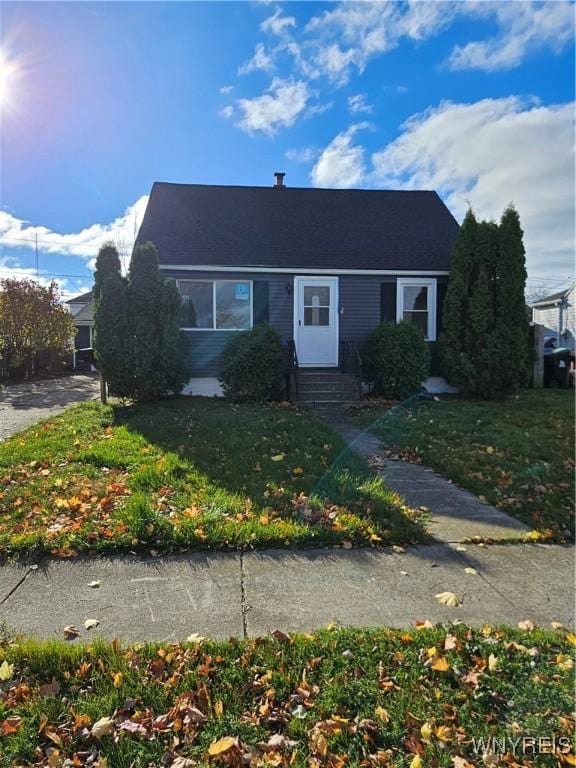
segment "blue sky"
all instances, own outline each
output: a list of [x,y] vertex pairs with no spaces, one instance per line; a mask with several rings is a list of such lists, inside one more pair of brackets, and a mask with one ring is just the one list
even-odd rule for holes
[[274,171],[284,169],[289,186],[436,188],[459,219],[470,203],[480,217],[498,217],[509,200],[517,204],[525,229],[531,287],[556,289],[574,273],[574,42],[573,5],[561,2],[279,3],[258,2],[184,3],[1,3],[1,58],[4,86],[1,108],[0,275],[35,274],[34,241],[37,237],[41,278],[57,275],[67,296],[90,285],[90,267],[102,241],[114,238],[127,255],[153,180],[196,183],[269,185]]

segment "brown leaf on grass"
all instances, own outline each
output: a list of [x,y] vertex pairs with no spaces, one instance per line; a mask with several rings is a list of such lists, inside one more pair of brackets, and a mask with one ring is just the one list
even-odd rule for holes
[[0,724],[0,730],[4,735],[8,735],[12,734],[17,733],[20,727],[22,722],[22,718],[18,716],[14,715],[7,718]]
[[452,759],[453,764],[453,768],[474,768],[474,764],[471,763],[461,756],[455,755]]
[[447,634],[444,643],[444,651],[457,650],[459,647],[459,641],[457,637],[453,635]]
[[38,696],[43,697],[51,697],[55,696],[59,693],[60,689],[60,683],[53,677],[51,682],[47,684],[40,686],[37,692]]

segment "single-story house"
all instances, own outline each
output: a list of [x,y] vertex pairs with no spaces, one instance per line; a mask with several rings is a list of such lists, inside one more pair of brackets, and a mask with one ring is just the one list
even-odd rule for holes
[[569,287],[531,303],[533,322],[544,327],[544,333],[545,345],[575,350],[576,324],[576,282],[574,282]]
[[185,391],[194,394],[219,394],[218,378],[222,350],[233,334],[265,321],[275,328],[292,351],[301,373],[328,374],[349,370],[366,337],[383,320],[412,322],[421,327],[430,343],[435,343],[441,323],[442,305],[449,275],[451,252],[460,227],[436,192],[289,188],[284,185],[284,174],[277,173],[274,186],[263,187],[154,183],[136,242],[152,242],[157,247],[161,272],[175,279],[183,300],[182,330],[189,336],[191,379]]
[[94,314],[93,309],[93,295],[91,290],[67,301],[66,304],[73,317],[75,332],[74,341],[73,364],[73,369],[81,371],[90,370],[91,368],[90,364],[77,357],[76,351],[91,348],[93,343]]

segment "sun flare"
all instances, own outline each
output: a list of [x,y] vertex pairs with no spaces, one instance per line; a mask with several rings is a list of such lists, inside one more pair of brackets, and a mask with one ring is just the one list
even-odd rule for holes
[[8,59],[4,53],[0,51],[0,108],[6,107],[13,101],[15,82],[17,78],[17,66],[12,60]]

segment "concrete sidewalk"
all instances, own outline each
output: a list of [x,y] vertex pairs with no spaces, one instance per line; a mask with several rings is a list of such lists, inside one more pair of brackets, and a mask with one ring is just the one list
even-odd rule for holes
[[501,540],[521,538],[532,530],[523,523],[489,504],[481,501],[473,494],[455,485],[451,481],[422,465],[387,458],[381,442],[375,435],[354,425],[347,417],[344,411],[334,412],[328,420],[331,426],[344,437],[350,448],[364,455],[384,479],[388,487],[398,492],[405,500],[408,505],[414,508],[425,507],[430,513],[429,533],[439,541],[449,543],[461,542],[475,538]]
[[[25,633],[43,637],[62,637],[65,625],[76,625],[84,641],[98,635],[130,641],[182,639],[195,632],[216,638],[256,636],[278,629],[286,631],[312,631],[335,621],[346,625],[407,627],[424,618],[436,622],[462,621],[476,625],[517,622],[526,618],[545,627],[553,620],[574,627],[574,547],[533,544],[463,548],[443,544],[407,548],[406,553],[371,549],[321,549],[301,551],[271,550],[261,552],[197,554],[152,558],[134,556],[41,560],[37,565],[9,564],[0,565],[0,620]],[[463,603],[453,609],[439,604],[434,595],[448,590],[456,593]],[[83,628],[87,617],[101,621],[98,627],[89,632]],[[97,589],[87,586],[93,579],[102,582]]]

